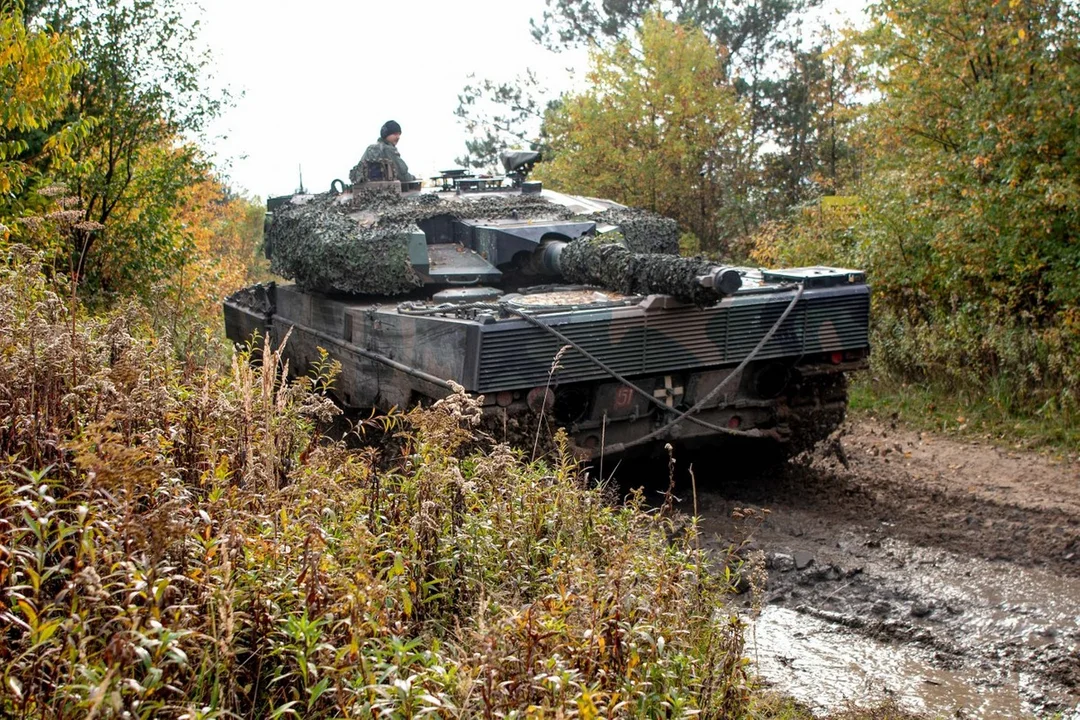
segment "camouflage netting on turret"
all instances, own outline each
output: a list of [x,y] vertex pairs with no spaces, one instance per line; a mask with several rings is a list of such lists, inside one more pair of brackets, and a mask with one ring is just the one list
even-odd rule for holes
[[363,227],[355,220],[333,209],[330,204],[317,200],[305,205],[292,205],[276,212],[267,238],[273,248],[271,265],[273,272],[295,281],[301,289],[328,292],[362,293],[391,295],[405,294],[421,285],[420,279],[409,264],[407,238],[401,227]]
[[604,222],[619,226],[627,248],[634,253],[656,253],[674,255],[679,254],[679,234],[677,222],[649,211],[636,208],[612,208],[592,216],[599,222]]
[[575,215],[567,208],[552,203],[540,196],[532,195],[493,196],[483,197],[457,202],[445,200],[436,195],[428,194],[401,198],[398,204],[378,209],[384,214],[378,224],[409,222],[413,223],[443,215],[451,216],[457,219],[498,219],[502,218],[567,220]]
[[573,215],[567,209],[536,196],[485,197],[467,201],[450,201],[435,195],[402,196],[396,192],[363,190],[352,194],[340,195],[325,194],[314,196],[302,203],[290,203],[274,212],[274,220],[267,233],[267,241],[272,249],[272,271],[294,281],[302,290],[356,294],[395,295],[407,294],[422,284],[408,260],[408,234],[417,222],[443,215],[460,219],[501,218],[531,219],[536,218],[567,219]]
[[703,287],[696,281],[698,277],[706,274],[714,265],[702,258],[685,258],[666,254],[633,252],[625,244],[601,238],[582,238],[569,243],[562,251],[560,261],[564,278],[570,282],[602,286],[629,295],[668,294],[683,302],[704,306],[715,304],[722,297],[715,289]]
[[[391,296],[408,294],[423,284],[408,260],[408,235],[418,223],[440,215],[463,219],[570,219],[574,213],[537,195],[494,196],[455,200],[431,194],[404,196],[392,190],[362,189],[341,195],[327,194],[298,198],[275,211],[266,239],[272,250],[272,271],[295,282],[302,290]],[[619,225],[621,233],[619,245],[607,240],[582,240],[571,244],[563,255],[564,275],[568,281],[596,284],[630,294],[668,293],[686,302],[707,305],[719,299],[714,291],[698,286],[694,280],[710,266],[703,260],[678,258],[678,230],[676,221],[636,208],[612,208],[589,218],[599,222]]]

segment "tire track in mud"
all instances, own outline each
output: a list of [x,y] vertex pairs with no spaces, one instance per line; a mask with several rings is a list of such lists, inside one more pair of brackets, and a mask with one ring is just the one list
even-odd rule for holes
[[[778,470],[760,473],[701,471],[719,465],[696,457],[697,497],[705,540],[719,553],[750,535],[745,551],[761,550],[769,576],[760,623],[781,625],[761,628],[768,641],[762,672],[780,687],[823,707],[843,699],[859,699],[869,685],[877,692],[908,700],[913,709],[967,717],[1032,717],[1059,712],[1080,714],[1080,462],[902,429],[872,418],[849,423],[838,439]],[[846,671],[853,681],[829,696],[838,668],[858,641],[872,644]],[[770,510],[762,522],[759,511],[733,519],[734,509]],[[680,509],[693,511],[688,498]]]

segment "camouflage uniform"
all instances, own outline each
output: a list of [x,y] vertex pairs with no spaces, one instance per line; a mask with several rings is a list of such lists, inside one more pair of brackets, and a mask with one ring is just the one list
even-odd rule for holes
[[389,160],[394,167],[396,179],[402,181],[411,181],[416,179],[409,172],[407,166],[396,147],[388,142],[384,138],[380,138],[377,142],[370,145],[361,158],[361,162],[372,162],[380,160]]

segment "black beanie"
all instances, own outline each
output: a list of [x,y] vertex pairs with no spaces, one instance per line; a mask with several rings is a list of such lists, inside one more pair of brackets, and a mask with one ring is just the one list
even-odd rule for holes
[[401,134],[401,126],[395,120],[390,120],[384,123],[380,131],[380,137],[384,139],[393,134]]

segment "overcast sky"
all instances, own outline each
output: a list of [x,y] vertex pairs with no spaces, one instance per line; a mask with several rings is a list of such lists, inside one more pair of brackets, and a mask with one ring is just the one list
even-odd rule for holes
[[[299,167],[308,190],[324,191],[336,177],[344,179],[386,119],[398,120],[404,130],[398,147],[414,175],[424,177],[454,165],[453,159],[464,152],[465,129],[453,114],[459,93],[471,75],[507,81],[531,67],[556,93],[573,87],[577,77],[568,68],[584,71],[588,55],[582,50],[555,54],[540,47],[530,36],[528,19],[541,16],[545,0],[307,0],[203,0],[202,36],[213,52],[215,77],[237,94],[244,93],[212,128],[212,146],[235,186],[262,197],[289,193],[297,188]],[[863,0],[828,0],[851,13]]]

